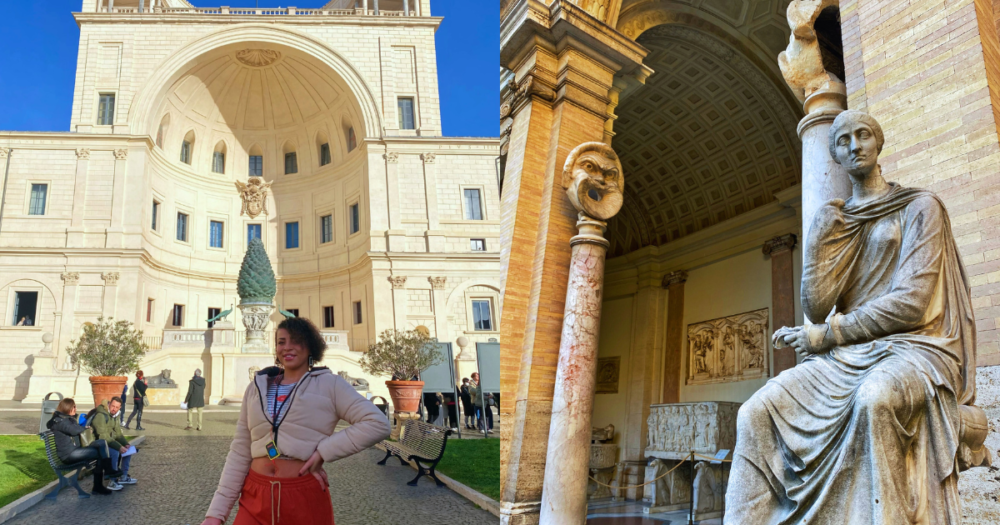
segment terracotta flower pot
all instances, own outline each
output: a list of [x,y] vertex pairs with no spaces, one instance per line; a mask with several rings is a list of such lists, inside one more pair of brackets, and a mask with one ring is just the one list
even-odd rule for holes
[[90,376],[89,378],[92,388],[95,406],[113,397],[121,395],[124,386],[128,380],[128,376]]
[[385,381],[396,412],[418,412],[420,403],[422,390],[424,383],[423,381]]

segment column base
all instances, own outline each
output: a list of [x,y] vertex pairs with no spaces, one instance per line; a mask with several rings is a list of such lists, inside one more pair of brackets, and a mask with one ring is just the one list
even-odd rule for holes
[[516,502],[518,503],[505,502],[501,503],[500,516],[500,525],[538,525],[540,522],[540,515],[541,501],[529,501],[527,502]]

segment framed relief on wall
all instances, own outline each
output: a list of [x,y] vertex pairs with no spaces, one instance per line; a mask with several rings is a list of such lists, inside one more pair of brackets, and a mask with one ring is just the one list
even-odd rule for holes
[[618,393],[618,386],[620,371],[620,357],[598,358],[597,369],[597,375],[596,394],[603,394]]
[[769,325],[768,308],[753,311],[688,325],[688,375],[686,384],[691,385],[741,381],[769,377],[769,350],[768,331]]

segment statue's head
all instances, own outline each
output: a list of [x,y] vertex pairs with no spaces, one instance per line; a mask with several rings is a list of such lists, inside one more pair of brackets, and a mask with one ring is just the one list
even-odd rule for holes
[[614,216],[621,208],[623,201],[624,181],[621,164],[617,155],[609,145],[599,142],[588,142],[578,146],[571,151],[566,161],[562,177],[562,185],[574,206],[589,217],[599,220],[607,220]]
[[849,174],[856,176],[869,174],[875,167],[884,143],[883,131],[877,121],[867,113],[855,110],[849,110],[843,112],[836,117],[829,131],[829,150],[833,159],[847,170]]

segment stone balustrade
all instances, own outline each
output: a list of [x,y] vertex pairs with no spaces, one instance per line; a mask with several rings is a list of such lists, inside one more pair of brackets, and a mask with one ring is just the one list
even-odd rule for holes
[[203,329],[164,329],[162,340],[162,348],[166,348],[172,346],[189,346],[193,344],[211,344],[211,338],[210,331]]

